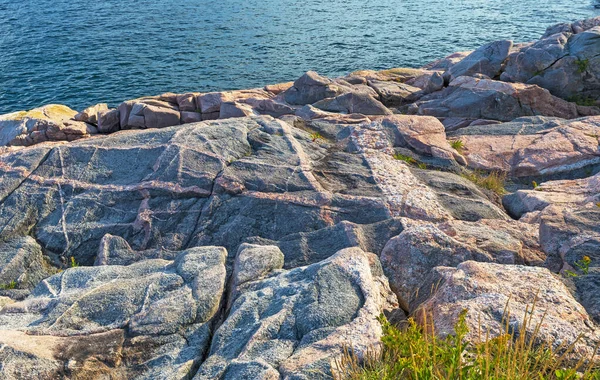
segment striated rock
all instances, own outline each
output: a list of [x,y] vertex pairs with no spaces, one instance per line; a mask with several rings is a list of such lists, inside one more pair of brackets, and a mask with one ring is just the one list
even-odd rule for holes
[[314,107],[330,112],[336,112],[346,114],[351,114],[356,113],[366,115],[389,115],[393,113],[376,99],[369,95],[351,92],[332,98],[324,99],[313,104]]
[[600,162],[598,146],[600,133],[600,117],[588,117],[572,121],[550,118],[521,118],[508,123],[463,128],[449,134],[455,138],[459,138],[463,144],[463,154],[466,158],[470,167],[478,169],[504,171],[515,177],[548,176],[556,176],[575,174],[578,169],[584,172],[584,168],[596,165]]
[[101,103],[96,105],[89,107],[75,115],[73,118],[74,120],[84,122],[95,125],[99,124],[98,123],[98,113],[109,110],[107,103]]
[[451,81],[461,76],[472,76],[475,74],[481,74],[490,78],[494,78],[499,75],[502,65],[508,56],[513,44],[512,41],[504,40],[489,43],[479,48],[449,68],[445,74],[448,78]]
[[128,266],[107,266],[68,269],[43,281],[26,300],[6,305],[0,311],[0,343],[4,348],[0,354],[4,374],[9,378],[18,378],[22,375],[40,374],[46,378],[59,377],[66,368],[72,377],[92,377],[99,372],[106,376],[121,378],[180,378],[193,375],[195,366],[202,360],[210,339],[212,321],[218,311],[225,285],[225,249],[199,253],[189,252],[178,256],[174,261],[148,260]]
[[216,330],[206,361],[201,365],[194,379],[284,378],[305,379],[323,379],[332,377],[330,366],[333,360],[342,354],[344,347],[351,346],[360,357],[379,344],[381,327],[376,317],[386,309],[395,307],[394,297],[390,292],[376,256],[355,248],[341,251],[323,262],[282,272],[265,279],[248,282],[233,303],[228,319]]
[[503,264],[543,264],[545,258],[539,247],[536,228],[522,223],[495,220],[474,223],[454,221],[438,225],[428,223],[407,228],[398,236],[391,239],[386,245],[381,254],[381,261],[392,288],[397,295],[402,306],[407,312],[413,312],[425,296],[430,293],[432,289],[420,289],[427,285],[426,279],[431,275],[434,268],[439,266],[454,267],[467,260],[474,260],[482,262],[495,262]]
[[[591,355],[599,338],[592,321],[586,311],[573,297],[563,283],[545,268],[541,268],[466,261],[455,268],[437,268],[441,282],[431,297],[420,306],[419,315],[427,315],[437,333],[443,335],[451,334],[460,313],[464,310],[468,311],[466,321],[470,330],[468,338],[475,341],[484,339],[488,333],[490,338],[505,333],[504,316],[508,318],[509,332],[533,334],[537,326],[543,321],[543,326],[537,333],[538,342],[550,344],[556,348],[562,344],[570,344],[575,342],[581,333],[585,336],[577,342],[571,355],[576,360]],[[506,305],[511,315],[505,316]],[[522,323],[527,318],[527,327]]]
[[438,117],[456,117],[474,120],[481,119],[508,121],[524,116],[531,116],[538,115],[559,117],[569,119],[592,114],[600,114],[600,109],[589,109],[563,100],[552,95],[546,90],[535,85],[514,84],[491,80],[462,76],[452,81],[448,87],[441,91],[425,96],[408,108],[408,112],[412,114],[427,115]]

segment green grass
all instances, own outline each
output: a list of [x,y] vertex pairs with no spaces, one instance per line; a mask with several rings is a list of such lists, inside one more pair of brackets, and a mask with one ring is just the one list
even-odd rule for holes
[[397,160],[403,161],[409,164],[414,165],[418,163],[418,161],[412,157],[410,156],[399,153],[397,153],[392,156]]
[[506,194],[505,185],[506,178],[506,174],[499,172],[495,172],[487,173],[480,171],[475,171],[461,175],[468,180],[485,189],[492,191],[498,195],[502,195]]
[[0,288],[1,290],[5,290],[16,289],[17,287],[17,283],[16,281],[12,281],[6,284],[0,284]]
[[315,141],[323,139],[322,135],[320,133],[316,132],[310,135],[312,142],[317,142]]
[[588,69],[589,65],[589,59],[578,59],[577,61],[576,59],[577,71],[579,73],[583,73]]
[[590,97],[584,97],[580,95],[576,95],[568,98],[567,101],[575,103],[578,105],[583,106],[596,106],[596,100]]
[[462,140],[458,139],[459,140],[454,140],[450,142],[451,147],[457,151],[457,152],[462,153],[464,146],[464,144]]
[[72,255],[70,258],[70,267],[72,268],[79,267],[79,264],[76,262],[74,257]]
[[[569,362],[564,358],[573,350],[575,341],[569,346],[561,346],[554,351],[550,345],[533,345],[539,332],[543,327],[542,320],[535,328],[533,334],[522,334],[508,333],[510,329],[508,323],[504,323],[505,333],[492,339],[480,339],[480,343],[470,343],[465,339],[469,330],[465,321],[467,311],[463,311],[455,327],[455,334],[444,338],[437,337],[432,327],[423,329],[411,318],[403,329],[393,326],[384,317],[380,318],[383,330],[382,347],[380,351],[371,350],[361,361],[349,349],[335,364],[337,369],[334,374],[335,380],[460,380],[533,380],[599,380],[600,376],[597,365],[587,358],[581,358],[577,363]],[[525,312],[522,331],[532,323]]]

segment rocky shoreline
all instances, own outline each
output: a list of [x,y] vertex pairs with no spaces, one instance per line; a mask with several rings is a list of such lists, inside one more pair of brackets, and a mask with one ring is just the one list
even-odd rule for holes
[[[256,89],[208,93],[166,94],[127,101],[112,109],[103,103],[79,112],[58,104],[0,116],[0,379],[44,378],[105,379],[330,379],[337,359],[348,346],[360,356],[379,345],[382,333],[379,314],[396,321],[427,311],[439,334],[450,334],[459,314],[466,308],[469,327],[481,323],[493,334],[500,334],[504,307],[510,302],[512,327],[529,331],[543,318],[545,327],[537,339],[555,345],[576,342],[573,355],[592,356],[600,335],[600,18],[551,26],[539,40],[531,43],[492,42],[472,52],[457,53],[418,69],[358,71],[334,80],[310,71],[295,81]],[[534,324],[520,327],[525,312],[531,313]],[[535,312],[526,310],[535,301]]]

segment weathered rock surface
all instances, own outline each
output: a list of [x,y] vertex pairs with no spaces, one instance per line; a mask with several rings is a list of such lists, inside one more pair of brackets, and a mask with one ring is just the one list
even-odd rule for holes
[[[392,288],[398,296],[401,305],[408,312],[413,312],[422,301],[422,297],[428,295],[431,290],[422,289],[434,268],[439,266],[454,267],[467,260],[473,260],[483,262],[496,262],[502,264],[516,264],[539,265],[544,263],[545,256],[540,250],[537,237],[537,229],[524,223],[495,220],[483,220],[478,222],[469,222],[455,221],[437,225],[430,223],[420,224],[406,229],[399,235],[390,240],[382,251],[381,258],[383,266]],[[418,294],[426,291],[428,294]]]
[[70,120],[76,116],[77,112],[63,105],[48,105],[29,111],[17,112],[0,116],[0,145],[6,145],[27,146],[46,141],[57,141],[61,140],[72,141],[80,138],[87,137],[97,132],[95,127],[80,121]]
[[[239,379],[243,375],[259,379],[322,379],[331,378],[331,363],[348,346],[354,347],[359,356],[365,354],[367,350],[379,344],[381,329],[377,318],[385,309],[396,307],[377,257],[356,248],[350,248],[339,252],[323,262],[278,273],[266,279],[246,282],[233,303],[228,318],[216,331],[207,357],[194,379]],[[246,265],[240,260],[239,265]]]
[[12,239],[0,244],[0,285],[4,289],[0,290],[0,295],[8,295],[14,298],[20,298],[28,294],[27,290],[31,290],[41,281],[56,271],[43,255],[41,248],[32,237],[25,237]]
[[563,98],[600,99],[600,62],[599,58],[600,48],[600,19],[596,18],[571,24],[560,24],[550,28],[540,40],[511,54],[506,64],[506,68],[501,77],[502,80],[536,84]]
[[0,343],[3,349],[0,353],[3,377],[10,378],[28,377],[34,374],[43,378],[92,378],[101,374],[113,378],[176,379],[192,375],[207,349],[210,341],[211,323],[218,311],[225,285],[225,261],[227,253],[223,250],[189,251],[178,256],[174,261],[148,260],[127,266],[105,266],[68,269],[41,282],[26,300],[6,305],[0,311]]
[[507,57],[513,45],[512,41],[503,40],[505,41],[498,41],[487,44],[479,48],[449,68],[445,74],[451,81],[461,76],[472,76],[475,74],[481,74],[490,78],[494,78],[499,75],[503,64]]
[[98,113],[106,111],[109,109],[107,103],[102,103],[87,108],[84,110],[76,114],[73,118],[76,121],[80,121],[96,125],[98,124]]
[[408,107],[408,112],[413,114],[434,116],[440,118],[455,117],[473,120],[482,119],[509,121],[524,116],[554,116],[569,119],[596,114],[600,113],[598,109],[587,107],[582,107],[551,95],[548,91],[535,85],[528,85],[517,83],[509,83],[487,79],[462,76],[455,79],[444,90],[427,95]]
[[600,117],[588,117],[571,121],[553,118],[520,118],[508,123],[463,128],[448,134],[463,141],[463,152],[471,168],[506,172],[515,177],[545,176],[547,178],[558,177],[578,170],[584,172],[587,168],[591,169],[600,163],[600,151],[598,147],[600,132]]
[[581,179],[550,181],[539,184],[535,189],[529,190],[520,190],[508,195],[503,198],[503,203],[507,211],[516,218],[520,218],[525,214],[539,212],[551,205],[564,206],[587,206],[591,207],[600,202],[600,175],[597,174],[591,177]]
[[[599,338],[598,333],[594,328],[593,323],[585,309],[575,300],[566,287],[554,274],[544,268],[467,261],[454,268],[438,268],[437,276],[441,281],[432,296],[420,306],[421,315],[428,314],[428,320],[433,322],[436,331],[443,335],[451,334],[460,313],[464,310],[468,310],[466,322],[470,329],[470,338],[476,340],[485,338],[487,332],[491,338],[505,332],[503,318],[508,317],[509,332],[515,331],[519,334],[525,333],[532,334],[538,325],[543,322],[543,326],[537,333],[538,341],[550,344],[557,348],[560,344],[573,344],[581,333],[585,336],[575,344],[572,355],[576,361],[583,356],[590,357]],[[507,304],[510,312],[509,317],[504,314]],[[527,327],[522,323],[527,318]]]

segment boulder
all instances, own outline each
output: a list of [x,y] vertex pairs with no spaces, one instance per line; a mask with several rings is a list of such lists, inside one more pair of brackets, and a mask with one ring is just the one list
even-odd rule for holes
[[370,80],[383,81],[391,81],[400,83],[404,83],[428,72],[424,69],[406,68],[393,68],[379,71],[369,70],[364,70],[356,71],[344,78],[349,78],[357,83],[365,83]]
[[197,97],[201,94],[195,93],[188,93],[184,94],[180,94],[176,96],[176,99],[179,111],[184,112],[192,112],[196,113],[200,111],[200,108],[196,101]]
[[446,57],[427,64],[422,68],[428,70],[435,70],[446,71],[450,69],[454,65],[458,63],[466,57],[470,55],[473,51],[464,51],[462,52],[457,52],[450,55]]
[[159,104],[160,105],[148,105],[143,108],[144,128],[162,128],[166,127],[180,124],[180,114],[178,110],[175,110],[170,107],[165,107]]
[[545,35],[539,40],[511,54],[507,61],[505,70],[500,79],[506,81],[515,81],[534,84],[547,89],[554,95],[579,101],[592,101],[600,99],[600,58],[598,58],[600,51],[600,26],[597,18],[570,24],[562,24],[549,28]]
[[250,105],[236,102],[223,102],[220,107],[219,116],[220,119],[235,118],[245,117],[252,116],[257,114]]
[[586,256],[590,258],[592,267],[600,267],[600,208],[595,203],[582,206],[565,206],[555,205],[547,207],[540,214],[539,234],[541,247],[548,256],[546,265],[554,271],[560,271],[569,270],[580,273],[576,268],[576,263],[581,261]]
[[548,91],[538,86],[515,83],[508,83],[487,79],[481,79],[462,76],[452,81],[448,87],[441,91],[427,95],[408,107],[408,113],[433,116],[440,118],[455,117],[474,120],[481,119],[504,121],[510,121],[523,116],[551,116],[569,119],[595,114],[600,114],[600,109],[579,106],[551,95]]
[[[482,341],[505,333],[508,324],[509,333],[524,334],[536,334],[536,342],[552,345],[556,349],[562,344],[567,345],[575,343],[570,356],[576,361],[583,357],[591,356],[600,337],[588,313],[574,298],[562,281],[545,268],[466,261],[455,268],[437,268],[439,285],[429,299],[422,304],[418,313],[421,319],[426,315],[438,335],[454,334],[454,326],[463,310],[467,310],[466,321],[469,331],[467,338],[473,341]],[[577,340],[581,333],[583,338]],[[541,323],[541,328],[536,330]]]
[[[52,104],[28,111],[21,111],[4,115],[0,115],[0,146],[11,145],[32,145],[34,142],[35,133],[42,134],[42,138],[38,137],[36,142],[45,141],[49,139],[45,134],[49,127],[56,131],[65,128],[65,124],[77,114],[77,112],[63,105]],[[71,125],[80,125],[75,122],[70,122]],[[66,138],[66,134],[59,136]]]
[[441,71],[426,71],[425,73],[418,76],[407,81],[405,84],[419,88],[422,90],[423,94],[427,94],[441,90],[444,86],[444,79]]
[[366,122],[370,122],[370,120],[367,116],[360,114],[356,113],[350,114],[342,114],[331,112],[324,111],[320,109],[316,108],[311,105],[308,105],[303,107],[296,110],[295,115],[296,115],[305,120],[314,120],[316,119],[320,121],[325,122],[337,124],[356,124]]
[[193,375],[209,344],[211,332],[211,324],[218,312],[225,285],[225,249],[198,252],[190,251],[178,256],[173,261],[148,260],[127,266],[107,266],[70,268],[45,280],[37,286],[30,297],[22,301],[5,305],[0,311],[0,343],[3,347],[0,357],[5,377],[16,378],[37,374],[45,378],[59,378],[65,369],[74,377],[95,378],[100,372],[104,376],[123,378],[182,378]]
[[293,86],[286,90],[282,94],[286,102],[293,105],[301,105],[312,104],[327,98],[332,98],[336,96],[349,91],[350,90],[336,83],[330,79],[319,75],[316,72],[310,71],[295,81]]
[[370,80],[368,83],[376,92],[383,104],[388,107],[397,107],[416,100],[423,95],[421,88],[416,87],[406,84],[390,81],[386,81]]
[[[345,347],[353,347],[355,353],[361,357],[378,344],[382,333],[377,317],[385,310],[396,307],[394,297],[390,291],[376,256],[354,247],[339,252],[327,260],[309,266],[276,273],[265,279],[247,280],[244,287],[233,302],[228,318],[215,332],[207,359],[201,365],[194,379],[218,378],[223,379],[255,378],[266,379],[273,378],[320,379],[332,378],[331,366],[335,359],[340,357]],[[265,272],[261,270],[255,273],[260,277]]]
[[275,95],[277,95],[287,90],[293,86],[294,82],[284,82],[286,83],[281,83],[270,85],[264,86],[264,90],[274,94]]
[[118,131],[120,128],[120,111],[121,107],[118,109],[114,109],[103,111],[98,112],[98,132],[103,133],[110,133]]
[[396,115],[384,118],[382,124],[394,129],[400,136],[404,143],[419,153],[428,155],[439,158],[452,160],[457,158],[460,162],[465,163],[464,158],[456,151],[452,148],[446,138],[446,134],[443,124],[437,119],[433,117],[423,116]]
[[184,111],[183,111],[179,114],[181,114],[181,124],[192,123],[198,122],[202,121],[202,114],[198,112]]
[[429,223],[414,226],[406,229],[399,235],[389,240],[381,254],[381,260],[384,270],[390,281],[390,285],[396,294],[404,310],[413,313],[422,300],[422,297],[429,295],[432,289],[423,289],[436,266],[455,267],[464,261],[471,260],[483,262],[496,262],[502,264],[543,264],[545,257],[539,247],[536,229],[524,223],[494,220],[490,221],[469,222],[453,221],[437,225]]
[[98,123],[98,113],[109,110],[107,103],[101,103],[96,105],[89,107],[75,115],[73,118],[74,120],[84,122],[95,125],[99,124]]
[[472,76],[475,74],[481,74],[490,78],[494,78],[499,75],[503,64],[512,48],[513,42],[505,40],[488,43],[477,49],[467,56],[449,68],[444,75],[451,81],[461,76]]
[[346,114],[351,114],[356,113],[366,115],[390,115],[393,113],[381,103],[370,95],[363,94],[352,92],[351,92],[335,97],[321,100],[313,104],[314,107],[330,112],[334,112]]

